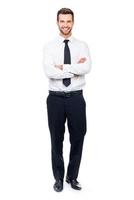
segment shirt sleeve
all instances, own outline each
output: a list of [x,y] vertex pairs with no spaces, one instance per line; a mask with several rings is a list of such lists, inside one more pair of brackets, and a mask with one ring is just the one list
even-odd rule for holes
[[90,72],[91,70],[91,59],[88,46],[85,43],[81,49],[80,56],[80,58],[78,59],[85,58],[86,58],[86,61],[84,63],[64,64],[63,67],[64,70],[62,71],[67,72],[69,72],[76,75],[84,75]]
[[48,47],[44,47],[43,54],[43,66],[46,76],[51,79],[59,79],[70,78],[74,77],[74,74],[71,73],[67,71],[61,70],[55,67],[53,60],[53,58],[50,51]]

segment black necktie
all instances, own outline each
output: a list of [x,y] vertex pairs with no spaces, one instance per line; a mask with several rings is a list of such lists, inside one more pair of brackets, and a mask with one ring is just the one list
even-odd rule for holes
[[[71,64],[71,59],[70,50],[68,44],[69,40],[64,40],[65,45],[64,50],[64,64]],[[66,87],[70,85],[71,83],[71,79],[69,78],[65,78],[64,80],[63,78],[63,83]]]

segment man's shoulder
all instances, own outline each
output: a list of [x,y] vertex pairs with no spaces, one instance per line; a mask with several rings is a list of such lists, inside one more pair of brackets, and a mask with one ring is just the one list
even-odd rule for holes
[[73,38],[74,42],[80,46],[83,47],[87,47],[88,46],[87,42],[86,42],[82,40],[77,38]]
[[57,38],[55,38],[51,40],[46,43],[45,42],[44,48],[53,48],[57,43]]

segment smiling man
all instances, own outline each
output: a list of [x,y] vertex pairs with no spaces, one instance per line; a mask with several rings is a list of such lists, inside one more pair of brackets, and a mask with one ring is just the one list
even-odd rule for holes
[[49,80],[49,94],[47,98],[47,102],[48,122],[50,132],[51,140],[51,148],[52,166],[53,174],[55,179],[54,188],[55,191],[59,192],[63,190],[64,172],[63,145],[65,126],[66,120],[68,127],[70,142],[70,154],[66,177],[66,182],[70,184],[73,189],[77,190],[81,190],[81,186],[77,180],[81,160],[84,137],[86,133],[86,104],[85,100],[83,96],[83,88],[85,84],[85,75],[90,72],[91,66],[91,61],[87,44],[77,39],[72,36],[72,30],[74,23],[74,14],[72,10],[68,8],[61,8],[57,13],[57,24],[60,32],[58,37],[52,41],[47,44],[44,49],[44,57],[43,61],[45,73]]
[[68,15],[62,14],[61,15],[59,10],[59,14],[57,16],[57,24],[59,28],[61,36],[68,38],[70,35],[71,37],[71,32],[73,27],[74,21],[74,16],[71,14],[66,14]]

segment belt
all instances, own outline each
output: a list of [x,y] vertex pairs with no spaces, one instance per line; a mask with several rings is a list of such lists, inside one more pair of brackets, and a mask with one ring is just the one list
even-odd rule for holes
[[72,91],[68,92],[56,91],[50,91],[49,89],[49,94],[51,95],[63,97],[69,97],[82,94],[84,92],[82,90]]

